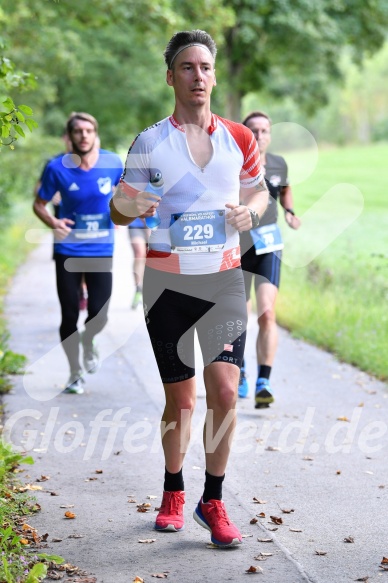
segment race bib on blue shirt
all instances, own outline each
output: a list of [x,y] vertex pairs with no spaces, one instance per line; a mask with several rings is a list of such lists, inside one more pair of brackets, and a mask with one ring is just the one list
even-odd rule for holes
[[278,225],[276,223],[260,226],[255,229],[249,230],[255,247],[255,251],[256,255],[268,253],[280,250],[284,248],[284,244],[282,240],[281,232]]
[[109,234],[110,221],[108,213],[101,213],[97,214],[75,214],[75,226],[74,237],[77,239],[95,239],[108,236]]
[[225,210],[210,210],[208,211],[197,211],[172,214],[170,224],[171,252],[176,253],[182,253],[215,252],[223,249],[226,241],[225,224]]

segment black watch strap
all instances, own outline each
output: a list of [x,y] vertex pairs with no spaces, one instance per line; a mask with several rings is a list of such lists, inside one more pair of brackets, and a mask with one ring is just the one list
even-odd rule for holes
[[252,224],[252,227],[253,229],[258,227],[260,218],[258,214],[253,210],[248,207],[249,212],[250,212]]
[[293,209],[289,208],[285,208],[284,211],[286,213],[288,212],[289,213],[294,216],[295,216],[295,213]]

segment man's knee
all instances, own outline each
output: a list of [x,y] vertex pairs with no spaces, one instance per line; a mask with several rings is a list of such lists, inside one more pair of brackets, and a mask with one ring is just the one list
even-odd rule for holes
[[270,326],[270,325],[275,323],[276,321],[276,315],[275,311],[271,306],[270,308],[264,309],[262,313],[258,316],[258,322],[259,326],[264,327]]

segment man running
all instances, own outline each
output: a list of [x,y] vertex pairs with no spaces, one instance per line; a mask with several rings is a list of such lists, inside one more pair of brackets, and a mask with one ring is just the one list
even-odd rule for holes
[[[99,361],[94,339],[107,323],[107,312],[112,290],[112,260],[114,240],[113,226],[109,214],[109,202],[122,173],[121,159],[114,153],[99,149],[98,128],[97,120],[89,114],[81,112],[71,113],[66,125],[66,133],[71,144],[71,153],[58,156],[47,164],[33,206],[35,214],[48,226],[54,230],[54,257],[56,265],[57,290],[61,308],[60,338],[70,366],[70,375],[64,393],[83,394],[83,373],[80,361],[80,339],[83,347],[83,362],[86,372],[93,373],[98,369]],[[79,291],[83,276],[85,281],[88,295],[88,313],[85,323],[85,329],[81,336],[77,327],[79,312]],[[56,192],[60,192],[61,200],[58,217],[53,216],[46,207]]]
[[[175,106],[173,114],[145,130],[136,138],[129,151],[122,180],[111,202],[111,217],[116,224],[129,224],[136,216],[153,217],[157,210],[161,220],[159,227],[151,231],[144,279],[143,294],[146,323],[164,387],[166,402],[162,420],[162,439],[165,461],[164,491],[161,507],[155,523],[156,530],[181,531],[184,525],[183,509],[185,497],[182,467],[190,437],[191,419],[195,407],[196,393],[194,358],[194,329],[198,335],[204,362],[204,378],[208,408],[204,431],[206,467],[204,492],[194,512],[195,521],[211,532],[211,542],[222,547],[242,543],[241,533],[229,518],[222,500],[222,488],[236,417],[235,411],[239,376],[245,342],[247,316],[243,276],[240,267],[239,232],[251,229],[253,220],[256,226],[268,203],[268,193],[260,169],[259,151],[252,132],[243,125],[221,118],[210,110],[211,93],[216,84],[215,69],[216,46],[211,36],[202,30],[177,32],[169,42],[164,53],[167,69],[166,82],[174,90]],[[147,185],[157,177],[164,180],[164,196],[146,192]]]
[[[243,124],[252,130],[259,147],[261,160],[270,194],[269,204],[257,230],[242,233],[240,239],[242,251],[242,266],[244,274],[247,301],[249,302],[253,274],[256,298],[259,328],[256,345],[258,372],[255,391],[255,408],[268,407],[274,400],[269,381],[271,371],[276,351],[278,338],[275,309],[275,304],[280,280],[281,252],[283,245],[279,228],[277,224],[278,213],[277,204],[278,199],[284,210],[286,223],[293,229],[298,229],[300,225],[300,220],[295,214],[293,208],[293,195],[288,180],[288,168],[283,157],[266,152],[271,140],[271,121],[267,114],[259,111],[251,112],[244,120]],[[248,385],[245,372],[245,367],[243,362],[240,377],[238,397],[248,397]]]

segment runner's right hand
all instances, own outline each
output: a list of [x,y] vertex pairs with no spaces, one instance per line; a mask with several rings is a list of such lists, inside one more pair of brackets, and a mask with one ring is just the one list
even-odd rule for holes
[[70,233],[72,229],[67,225],[75,225],[74,221],[68,218],[65,218],[61,219],[56,219],[56,221],[53,228],[54,230],[54,236],[55,240],[60,241],[64,240],[69,234]]

